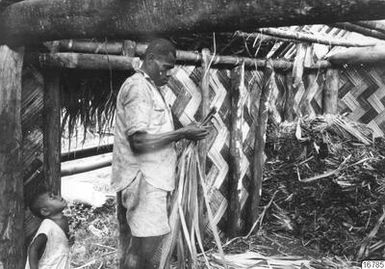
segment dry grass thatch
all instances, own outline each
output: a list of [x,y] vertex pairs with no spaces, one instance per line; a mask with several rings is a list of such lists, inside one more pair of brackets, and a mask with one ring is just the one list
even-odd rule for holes
[[385,196],[385,174],[384,165],[385,161],[384,140],[379,140],[375,144],[371,139],[371,130],[363,125],[351,122],[341,116],[322,116],[313,119],[304,118],[297,123],[284,124],[277,128],[270,129],[266,152],[268,156],[266,164],[263,187],[262,204],[267,207],[265,216],[260,228],[297,236],[308,246],[322,253],[347,257],[351,260],[358,260],[365,257],[378,258],[383,258],[384,245],[383,236],[385,231],[382,226],[384,215],[383,203]]

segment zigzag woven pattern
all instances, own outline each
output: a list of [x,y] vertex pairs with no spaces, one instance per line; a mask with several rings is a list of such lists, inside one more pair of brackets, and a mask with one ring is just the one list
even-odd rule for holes
[[[226,197],[228,197],[228,192],[229,152],[230,134],[229,130],[230,122],[230,100],[229,96],[231,87],[230,71],[226,70],[210,69],[210,108],[216,107],[218,112],[213,121],[214,129],[207,139],[208,143],[208,156],[206,166],[206,178],[209,191],[210,202],[214,215],[214,220],[216,224],[227,219],[225,215],[228,204]],[[201,100],[201,94],[199,86],[202,75],[202,69],[189,66],[181,66],[177,70],[165,90],[166,100],[171,106],[179,124],[184,125],[188,124],[193,120],[199,120],[199,112]],[[242,130],[243,144],[243,151],[241,154],[241,179],[238,186],[240,192],[241,208],[245,208],[246,201],[248,196],[247,188],[250,175],[249,164],[252,159],[252,155],[254,143],[254,135],[250,131],[253,127],[254,120],[251,115],[258,109],[258,104],[253,101],[260,92],[263,73],[259,71],[247,71],[245,74],[245,82],[246,90],[242,96],[244,105]]]
[[374,136],[384,136],[385,132],[385,68],[373,68],[362,67],[352,69],[354,68],[345,69],[341,74],[341,86],[339,92],[339,96],[340,100],[339,105],[339,113],[348,113],[348,117],[353,120],[361,122],[368,125],[374,132]]

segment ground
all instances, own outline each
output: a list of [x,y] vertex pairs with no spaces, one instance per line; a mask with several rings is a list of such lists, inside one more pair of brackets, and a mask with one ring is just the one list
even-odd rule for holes
[[75,235],[75,243],[71,249],[71,264],[73,268],[87,268],[91,269],[98,268],[117,268],[118,230],[118,225],[115,212],[115,204],[114,200],[110,198],[103,207],[97,208],[78,203],[71,204],[67,212],[66,212],[70,217],[70,225]]

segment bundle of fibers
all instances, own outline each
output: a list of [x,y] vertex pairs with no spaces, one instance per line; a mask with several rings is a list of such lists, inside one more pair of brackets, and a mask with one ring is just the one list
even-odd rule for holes
[[[171,210],[169,219],[171,231],[163,241],[162,246],[162,254],[159,268],[168,268],[172,254],[177,250],[177,268],[197,268],[197,257],[198,253],[203,254],[207,268],[211,268],[207,257],[204,250],[199,226],[200,218],[203,215],[199,212],[198,199],[203,199],[206,207],[208,219],[221,257],[225,257],[224,256],[216,226],[213,221],[213,216],[210,208],[204,176],[201,169],[197,143],[190,143],[182,153],[179,159],[177,175],[177,185],[172,197],[171,206]],[[202,186],[203,197],[198,197],[198,184]]]

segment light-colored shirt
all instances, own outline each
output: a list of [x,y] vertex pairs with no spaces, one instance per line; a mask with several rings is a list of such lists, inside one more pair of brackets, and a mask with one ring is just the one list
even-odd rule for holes
[[111,186],[115,191],[119,191],[125,188],[134,180],[138,173],[142,173],[146,181],[153,186],[168,191],[174,190],[175,180],[176,158],[175,143],[171,143],[161,148],[144,153],[135,153],[131,148],[128,138],[136,132],[144,132],[150,134],[159,134],[175,130],[170,107],[167,105],[161,92],[155,85],[149,76],[142,71],[138,71],[126,80],[123,84],[118,94],[117,100],[114,139]]
[[[70,250],[67,237],[61,227],[53,221],[49,219],[44,219],[41,224],[37,232],[32,241],[40,234],[45,234],[47,238],[46,246],[43,254],[39,261],[38,266],[39,269],[70,269],[70,258],[69,254]],[[30,269],[29,260],[29,256],[27,258],[25,269]]]

